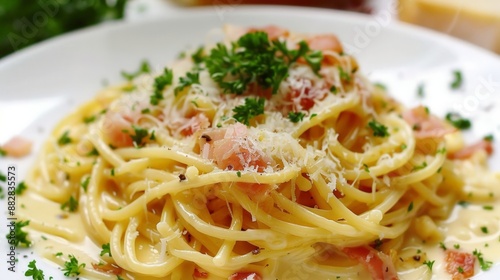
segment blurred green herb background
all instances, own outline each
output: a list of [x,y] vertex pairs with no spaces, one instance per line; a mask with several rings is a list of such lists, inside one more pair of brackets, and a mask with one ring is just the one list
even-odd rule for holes
[[107,20],[123,18],[125,7],[127,0],[19,0],[0,0],[0,58],[5,56],[13,52],[54,36],[70,31],[102,22]]

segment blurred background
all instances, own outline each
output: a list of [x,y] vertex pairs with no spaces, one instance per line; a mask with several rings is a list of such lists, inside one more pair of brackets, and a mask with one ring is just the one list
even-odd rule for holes
[[0,0],[0,58],[23,48],[57,35],[88,26],[102,23],[111,20],[134,20],[150,17],[167,16],[180,11],[185,11],[198,6],[212,6],[216,9],[227,8],[243,5],[283,5],[308,6],[349,11],[375,15],[380,12],[389,10],[398,14],[398,20],[430,28],[468,41],[487,49],[500,53],[500,0],[342,0],[35,0]]

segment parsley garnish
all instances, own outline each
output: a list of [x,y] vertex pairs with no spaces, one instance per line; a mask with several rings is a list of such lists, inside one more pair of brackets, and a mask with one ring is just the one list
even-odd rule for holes
[[155,130],[154,129],[151,133],[150,137],[148,138],[153,141],[156,140]]
[[69,257],[70,261],[66,261],[62,270],[63,271],[65,271],[64,275],[68,277],[72,277],[75,276],[80,275],[80,269],[86,268],[85,267],[85,263],[79,264],[77,259],[72,255],[69,255]]
[[334,85],[333,84],[330,88],[330,92],[334,94],[337,94],[338,92],[338,90],[336,86]]
[[427,265],[430,270],[432,271],[432,268],[435,262],[434,260],[432,261],[424,261],[423,264]]
[[85,192],[87,192],[87,188],[90,180],[90,176],[88,176],[85,180],[81,182],[81,186]]
[[216,47],[211,50],[209,55],[205,59],[205,64],[209,72],[211,77],[226,93],[243,94],[246,90],[249,84],[255,83],[264,89],[271,88],[273,94],[277,93],[280,83],[288,76],[288,67],[302,56],[316,73],[321,67],[322,53],[318,51],[311,51],[306,42],[302,41],[299,44],[298,49],[288,49],[285,42],[281,42],[277,40],[270,42],[266,32],[252,32],[244,35],[234,42],[230,48],[223,44],[219,43]]
[[405,150],[407,147],[407,145],[403,143],[404,144],[401,144],[400,148],[402,149],[400,150]]
[[368,125],[373,131],[373,136],[380,137],[386,137],[390,135],[388,132],[388,128],[375,120],[373,120],[369,122]]
[[462,118],[458,113],[447,113],[445,119],[449,122],[455,127],[458,129],[463,130],[468,129],[471,127],[471,123],[470,120]]
[[91,116],[85,117],[84,116],[83,121],[86,125],[87,124],[94,122],[96,120],[96,116],[94,115]]
[[485,210],[489,210],[490,211],[494,209],[494,207],[490,205],[484,205],[483,208]]
[[457,89],[461,87],[463,80],[461,71],[457,70],[455,70],[454,72],[453,70],[454,80],[450,85],[452,89]]
[[23,180],[22,182],[20,182],[17,186],[15,190],[15,193],[18,195],[22,195],[22,194],[27,188],[27,186]]
[[233,110],[234,114],[233,117],[238,121],[247,125],[249,125],[249,121],[253,118],[264,113],[264,109],[265,99],[263,98],[245,98],[245,105],[236,106]]
[[69,212],[75,212],[78,208],[78,201],[72,196],[71,196],[68,201],[64,202],[61,206],[61,210],[65,210],[67,208]]
[[87,156],[98,156],[99,154],[99,153],[95,147],[88,153],[87,152]]
[[439,245],[440,248],[444,250],[447,250],[447,248],[443,242],[440,242]]
[[458,202],[457,203],[457,204],[465,208],[466,207],[470,204],[466,201],[460,201]]
[[445,147],[441,148],[436,151],[436,153],[441,154],[445,154],[446,152],[447,151]]
[[238,171],[236,173],[238,177],[241,177],[241,173],[242,172]]
[[136,77],[144,73],[150,73],[150,66],[148,62],[146,61],[142,61],[142,62],[139,69],[136,72],[128,73],[124,71],[121,72],[122,77],[129,81],[133,80]]
[[163,91],[165,87],[172,84],[173,76],[173,72],[167,68],[164,68],[164,73],[161,75],[156,77],[154,81],[153,88],[154,86],[154,92],[152,96],[150,96],[150,103],[153,105],[158,105],[159,101],[163,99]]
[[312,119],[318,115],[316,113],[312,113],[314,114],[311,114],[310,119]]
[[424,161],[421,165],[415,166],[412,170],[412,171],[416,171],[424,168],[427,167],[427,163]]
[[370,172],[369,168],[367,164],[363,164],[364,170],[365,172],[369,173]]
[[133,128],[135,133],[133,134],[135,135],[130,135],[131,139],[133,140],[134,146],[139,147],[142,145],[143,145],[143,139],[146,138],[149,134],[147,129],[142,128],[132,125]]
[[58,144],[60,145],[64,145],[68,144],[72,142],[72,140],[69,136],[69,131],[65,131],[58,140]]
[[495,139],[494,138],[493,134],[488,134],[490,135],[486,135],[484,138],[483,136],[483,140],[491,142]]
[[202,46],[198,48],[196,52],[191,55],[191,58],[195,64],[199,64],[203,62],[204,56],[204,50],[203,46]]
[[102,245],[102,251],[100,252],[100,256],[104,256],[103,255],[107,254],[111,257],[112,256],[110,248],[110,243],[107,243]]
[[464,273],[464,271],[462,267],[460,265],[457,269],[459,273]]
[[490,269],[493,263],[490,261],[485,261],[481,252],[476,249],[473,251],[473,255],[477,257],[479,263],[481,268],[481,270],[485,271]]
[[288,113],[288,117],[292,123],[297,123],[301,121],[302,121],[305,115],[303,112],[290,112]]
[[61,256],[64,254],[62,252],[58,252],[54,255],[57,257]]
[[187,72],[186,75],[186,77],[180,77],[179,80],[179,85],[174,89],[175,95],[176,95],[186,87],[190,86],[193,84],[200,84],[199,77],[199,72]]
[[488,232],[488,228],[485,226],[484,226],[480,228],[483,233],[487,234]]
[[0,148],[0,157],[3,157],[7,155],[7,153],[4,149]]
[[36,267],[36,260],[31,260],[33,261],[29,262],[28,267],[29,268],[25,273],[24,275],[26,276],[30,276],[35,280],[44,280],[44,272]]
[[23,244],[26,247],[30,246],[31,242],[27,239],[28,233],[24,231],[23,230],[22,228],[28,225],[29,225],[30,221],[26,220],[27,221],[16,221],[15,223],[15,227],[14,244],[10,243],[11,238],[12,236],[8,234],[7,233],[6,237],[9,241],[9,244],[17,247],[19,244]]
[[344,70],[342,67],[338,66],[337,68],[338,68],[340,78],[342,81],[349,82],[351,81],[351,76],[345,71]]
[[408,205],[407,212],[408,212],[412,211],[414,206],[413,202],[414,201],[410,202],[409,207]]
[[452,246],[456,249],[459,249],[460,248],[460,244],[455,244]]

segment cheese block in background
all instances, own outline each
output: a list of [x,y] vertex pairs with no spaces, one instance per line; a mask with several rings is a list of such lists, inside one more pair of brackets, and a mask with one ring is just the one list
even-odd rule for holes
[[398,12],[401,20],[437,30],[468,41],[483,47],[494,51],[500,54],[500,0],[399,0]]

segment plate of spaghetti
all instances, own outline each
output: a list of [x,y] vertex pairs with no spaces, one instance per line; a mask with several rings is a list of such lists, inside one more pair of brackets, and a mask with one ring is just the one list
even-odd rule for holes
[[[4,200],[8,270],[0,272],[10,279],[61,279],[68,276],[89,279],[218,279],[241,280],[280,279],[494,279],[500,259],[500,176],[494,146],[497,127],[494,108],[497,102],[499,57],[464,43],[423,30],[386,21],[393,15],[388,11],[372,17],[314,9],[243,7],[233,7],[229,10],[199,9],[167,19],[114,23],[88,29],[46,42],[0,61],[0,88],[3,114],[0,126],[7,133],[2,140],[0,165],[5,183]],[[19,260],[9,264],[12,253]]]

